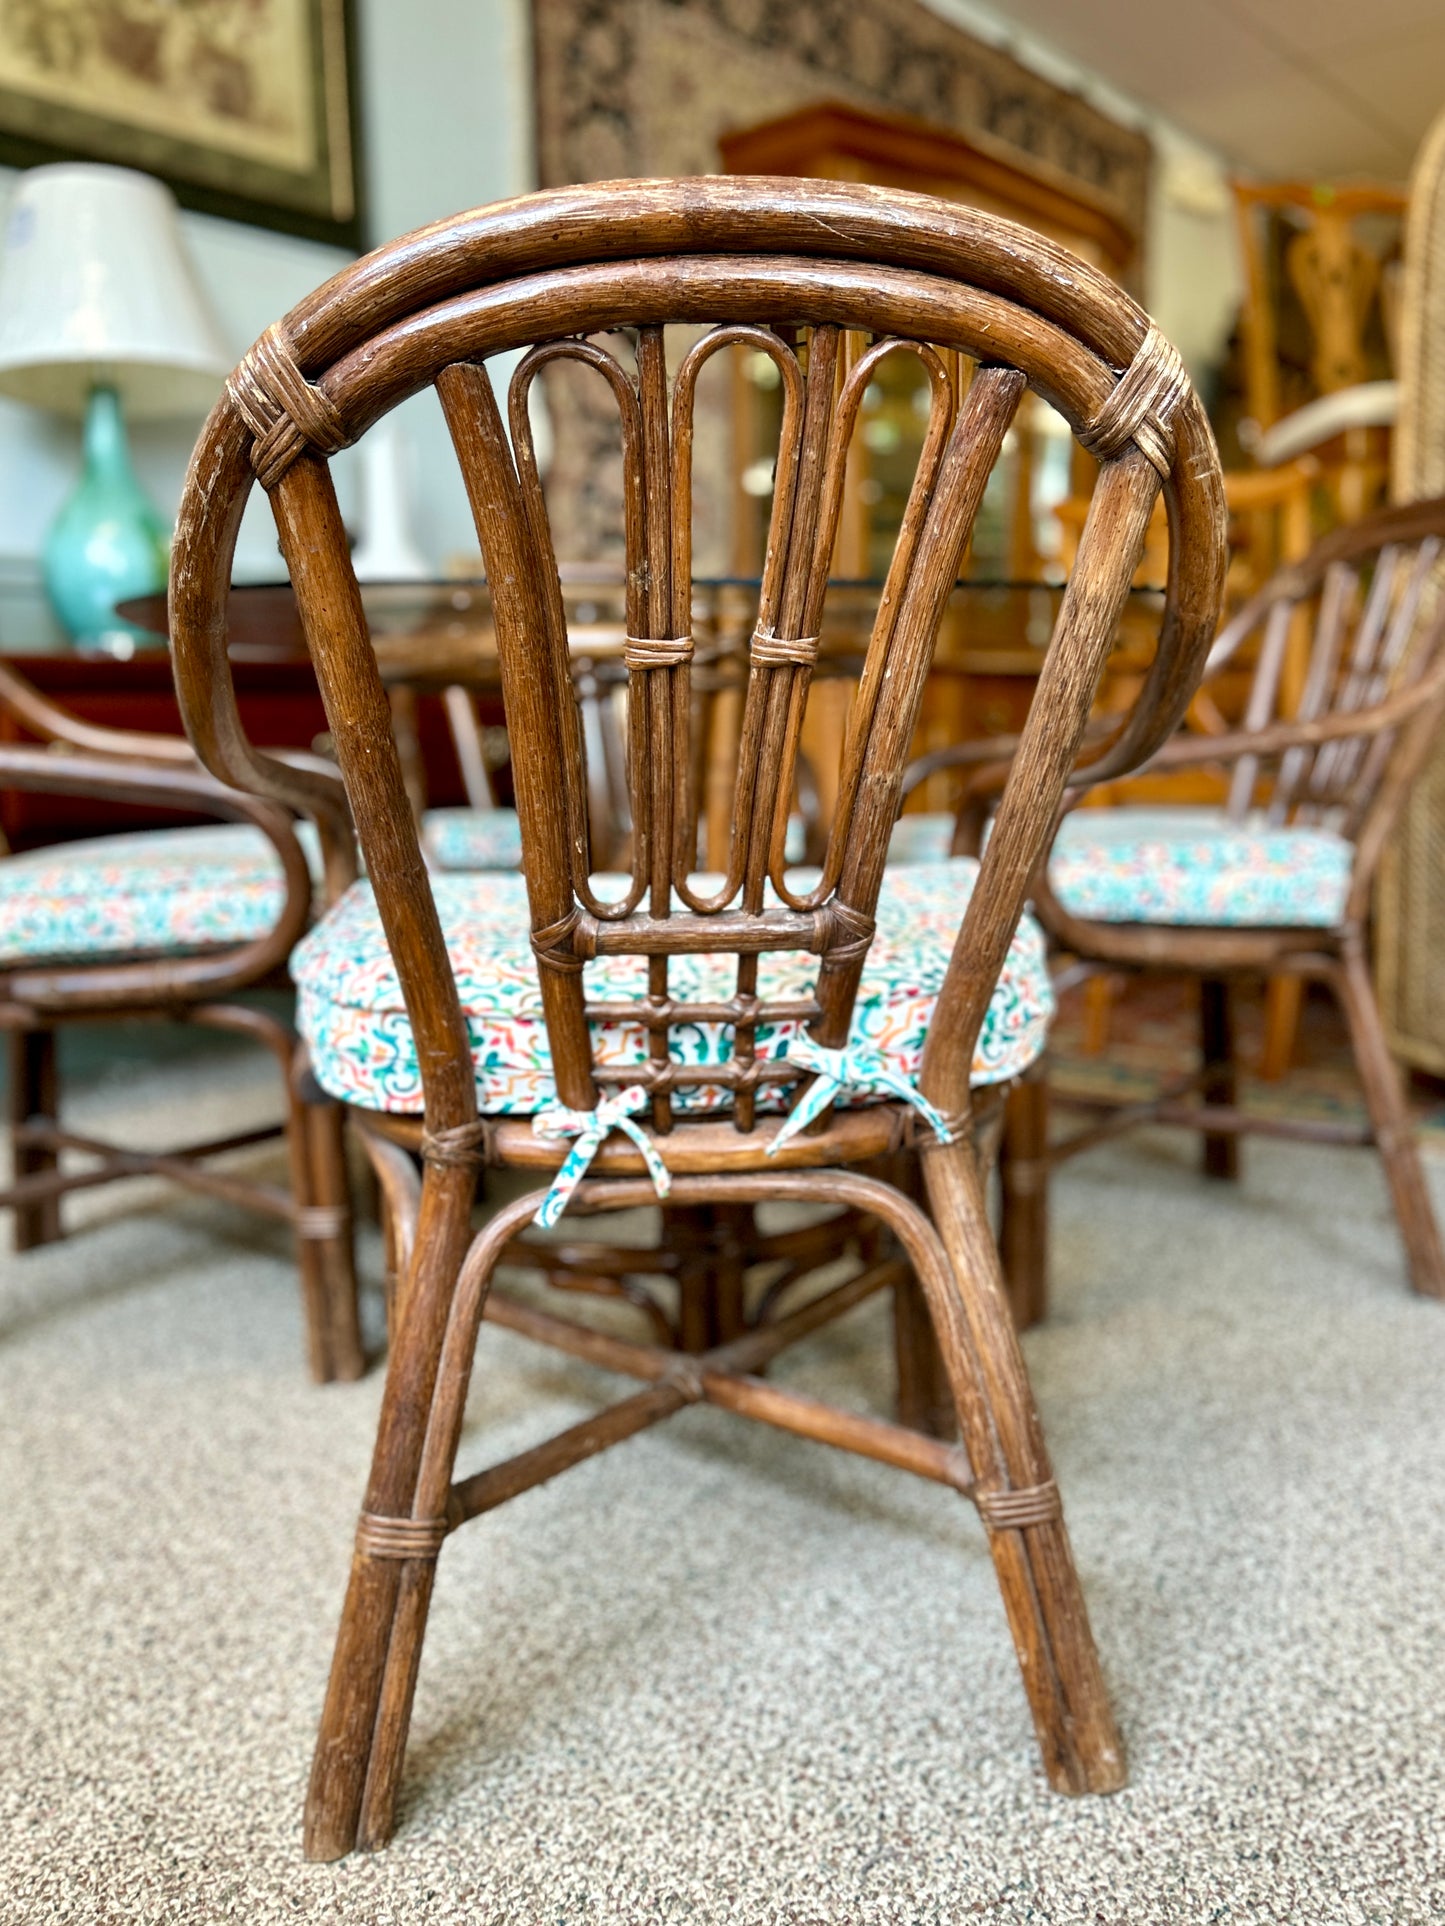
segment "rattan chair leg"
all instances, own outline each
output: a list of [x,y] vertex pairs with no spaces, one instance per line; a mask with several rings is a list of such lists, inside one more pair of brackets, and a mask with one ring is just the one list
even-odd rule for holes
[[383,1235],[385,1308],[388,1333],[395,1329],[397,1290],[410,1262],[420,1204],[421,1185],[416,1165],[406,1150],[360,1125],[356,1129],[377,1189],[379,1218]]
[[[1205,976],[1200,979],[1201,1044],[1204,1075],[1201,1088],[1204,1104],[1230,1109],[1235,1107],[1237,1088],[1231,984],[1227,978]],[[1201,1164],[1206,1176],[1225,1180],[1238,1179],[1240,1166],[1238,1135],[1204,1133]]]
[[[419,1550],[410,1540],[444,1519],[477,1333],[491,1270],[507,1238],[537,1209],[534,1195],[498,1211],[468,1253],[475,1172],[463,1166],[433,1171],[423,1191],[412,1256],[393,1334],[377,1440],[314,1758],[305,1814],[304,1842],[307,1858],[324,1861],[385,1844],[393,1829],[396,1796],[442,1530]],[[460,1287],[465,1262],[470,1298]]]
[[[1126,1759],[1107,1694],[1036,1408],[1008,1302],[995,1242],[988,1224],[981,1178],[971,1147],[958,1143],[926,1149],[922,1156],[932,1217],[948,1255],[955,1284],[954,1302],[932,1305],[944,1358],[953,1381],[965,1443],[980,1486],[980,1506],[1047,1774],[1055,1789],[1073,1794],[1108,1792],[1126,1783]],[[1019,1495],[1013,1515],[996,1500],[1003,1493]],[[982,1411],[968,1399],[969,1383],[976,1385]]]
[[[13,1134],[33,1118],[58,1124],[59,1089],[56,1037],[54,1029],[13,1030],[8,1035],[9,1117]],[[60,1212],[59,1195],[14,1207],[14,1247],[19,1253],[58,1240],[63,1234]],[[18,1134],[12,1135],[14,1179],[55,1171],[59,1163],[59,1152],[51,1146],[26,1143]]]
[[957,1435],[957,1418],[935,1331],[921,1287],[911,1271],[893,1288],[893,1325],[897,1379],[896,1412],[898,1422],[931,1437],[951,1438]]
[[346,1163],[344,1110],[332,1100],[302,1096],[300,1130],[304,1137],[305,1157],[293,1159],[295,1191],[298,1205],[298,1245],[307,1289],[308,1351],[314,1376],[320,1382],[353,1381],[365,1373],[366,1361],[360,1328],[353,1217]]
[[1017,1328],[1023,1330],[1042,1320],[1047,1312],[1048,1282],[1048,1156],[1049,1110],[1046,1068],[1042,1059],[1012,1085],[1006,1101],[1005,1126],[999,1154],[1000,1198],[999,1247],[1007,1293]]
[[1389,1051],[1367,961],[1361,944],[1346,942],[1340,967],[1329,979],[1345,1011],[1376,1143],[1379,1149],[1405,1249],[1412,1286],[1419,1294],[1445,1299],[1445,1249],[1424,1172],[1398,1068]]

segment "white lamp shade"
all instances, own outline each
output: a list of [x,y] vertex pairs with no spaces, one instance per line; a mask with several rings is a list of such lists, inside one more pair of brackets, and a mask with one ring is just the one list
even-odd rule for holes
[[130,170],[90,164],[62,164],[32,169],[21,176],[12,200],[0,258],[0,393],[63,412],[81,414],[93,385],[117,388],[131,420],[204,413],[214,401],[232,362],[186,256],[173,195],[155,178]]

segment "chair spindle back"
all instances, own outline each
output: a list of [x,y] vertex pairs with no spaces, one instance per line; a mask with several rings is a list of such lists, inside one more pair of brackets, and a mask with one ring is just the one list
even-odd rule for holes
[[[541,996],[560,1101],[590,1110],[610,1083],[643,1082],[657,1131],[673,1126],[673,1097],[692,1085],[723,1086],[739,1130],[752,1130],[759,1089],[800,1075],[757,1051],[761,1025],[806,1021],[817,1044],[845,1045],[935,636],[989,477],[1026,388],[1044,393],[1103,464],[1100,483],[925,1055],[921,1087],[950,1118],[966,1115],[973,1045],[1071,768],[1154,502],[1164,488],[1174,539],[1160,647],[1138,702],[1096,772],[1131,768],[1169,735],[1198,677],[1223,590],[1222,491],[1212,437],[1176,354],[1124,294],[1053,245],[1006,222],[915,196],[791,180],[617,183],[530,198],[425,230],[356,264],[265,335],[238,369],[199,442],[179,521],[171,625],[187,722],[211,766],[252,785],[279,781],[242,741],[224,668],[223,592],[239,509],[253,474],[269,490],[372,880],[415,1030],[432,1130],[475,1117],[467,1043],[437,915],[403,793],[325,458],[414,391],[436,387],[471,501],[491,589]],[[749,659],[726,875],[710,885],[696,879],[697,801],[691,732],[693,444],[699,376],[725,348],[766,355],[778,370],[783,406],[772,509]],[[625,520],[630,874],[620,895],[597,886],[587,836],[587,755],[573,692],[562,590],[528,416],[528,391],[541,369],[575,361],[607,384],[619,414]],[[838,526],[847,456],[869,381],[889,354],[915,356],[927,383],[927,427],[847,727],[836,812],[820,875],[804,889],[784,869],[783,842]],[[736,958],[733,993],[709,1004],[672,997],[669,958],[710,952]],[[584,964],[608,954],[646,958],[646,996],[620,1010],[588,1000]],[[648,1063],[623,1072],[594,1061],[588,1021],[619,1014],[647,1029]],[[758,994],[759,957],[777,949],[817,956],[814,994],[773,1002]],[[732,1027],[731,1061],[690,1067],[669,1049],[677,1027],[706,1022]],[[487,357],[525,348],[504,397],[493,388]],[[688,324],[692,342],[669,367],[669,323]],[[953,378],[961,355],[978,365],[964,393]]]

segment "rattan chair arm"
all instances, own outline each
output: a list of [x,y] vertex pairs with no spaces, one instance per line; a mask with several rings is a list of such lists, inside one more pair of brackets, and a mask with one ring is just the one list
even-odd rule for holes
[[[930,777],[956,766],[969,772],[954,806],[956,814],[971,806],[994,803],[1004,788],[1021,738],[1016,735],[999,735],[948,745],[916,759],[906,770],[903,785],[904,797]],[[1092,719],[1086,728],[1081,753],[1081,769],[1086,774],[1091,764],[1112,747],[1118,736],[1118,719],[1110,715]]]
[[948,769],[1000,765],[1006,770],[1021,740],[1016,734],[992,736],[947,745],[918,757],[907,766],[902,781],[902,794],[905,798],[924,782]]
[[30,733],[42,740],[66,743],[77,749],[103,754],[196,765],[195,752],[184,736],[114,729],[87,722],[47,697],[9,665],[0,660],[0,706],[9,711]]
[[[175,554],[187,556],[189,566],[175,569],[170,582],[168,624],[177,692],[188,735],[202,765],[235,789],[276,802],[315,821],[322,844],[327,901],[333,901],[357,876],[355,830],[338,774],[327,765],[302,766],[287,754],[269,754],[251,745],[240,716],[228,646],[227,616],[231,557],[236,532],[253,480],[243,434],[237,434],[238,419],[225,395],[216,404],[195,445],[175,536]],[[197,505],[214,491],[227,496],[227,512],[219,526],[206,523],[204,540],[192,531]]]
[[1177,736],[1153,757],[1146,767],[1152,773],[1205,764],[1233,763],[1246,756],[1274,762],[1292,749],[1317,747],[1329,742],[1369,736],[1404,725],[1418,710],[1445,694],[1445,659],[1440,660],[1424,678],[1376,704],[1357,710],[1332,714],[1309,720],[1279,721],[1257,730],[1237,730],[1218,736]]
[[[113,729],[88,722],[48,698],[9,665],[0,660],[0,708],[7,709],[26,730],[44,742],[61,744],[91,754],[201,769],[196,750],[184,735]],[[299,775],[293,794],[277,798],[315,821],[322,845],[329,901],[354,880],[357,872],[354,834],[339,772],[322,757],[302,750],[276,749],[261,753]]]
[[273,845],[281,862],[286,894],[275,923],[263,937],[195,957],[153,957],[144,961],[17,969],[0,976],[0,993],[7,1001],[47,1012],[64,1008],[135,1009],[191,1002],[253,985],[282,968],[310,919],[313,897],[312,877],[291,816],[273,803],[237,793],[197,768],[54,752],[46,747],[0,743],[0,788],[75,795],[211,815],[257,827]]

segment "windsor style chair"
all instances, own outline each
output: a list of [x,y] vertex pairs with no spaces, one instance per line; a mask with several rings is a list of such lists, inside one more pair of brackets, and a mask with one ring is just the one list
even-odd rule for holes
[[[381,1419],[307,1801],[306,1852],[327,1859],[390,1837],[427,1611],[442,1544],[463,1521],[700,1400],[920,1472],[970,1497],[983,1520],[1049,1780],[1075,1794],[1120,1786],[1126,1770],[985,1213],[970,1079],[1029,881],[1059,806],[1155,498],[1165,490],[1175,537],[1158,653],[1136,707],[1094,753],[1103,776],[1131,767],[1163,743],[1183,713],[1215,627],[1224,565],[1219,467],[1208,425],[1175,353],[1121,290],[1050,242],[993,217],[903,193],[818,182],[710,179],[571,187],[463,215],[381,248],[300,304],[247,354],[198,441],[176,531],[171,625],[182,708],[203,760],[226,781],[285,800],[292,778],[245,743],[227,671],[224,606],[235,533],[253,479],[266,488],[302,611],[370,878],[323,924],[312,988],[355,994],[395,973],[406,1008],[370,1039],[419,1083],[424,1119],[379,1101],[368,1118],[402,1261]],[[437,388],[470,496],[493,595],[522,841],[530,951],[513,987],[546,1045],[509,1083],[463,1017],[462,984],[496,929],[462,939],[421,856],[326,459],[426,384]],[[882,1221],[915,1270],[940,1339],[963,1447],[804,1399],[758,1375],[777,1351],[895,1275],[887,1260],[827,1296],[698,1358],[606,1336],[488,1290],[499,1253],[528,1220],[631,1208],[667,1191],[677,1207],[783,1200],[849,1205]],[[885,891],[885,853],[938,621],[1011,418],[1031,384],[1057,405],[1102,463],[1102,479],[984,861],[949,872],[935,978],[907,1055],[890,1060],[853,1022]],[[703,366],[733,345],[773,359],[786,393],[777,477],[749,669],[727,874],[707,885],[693,875],[697,805],[688,778],[693,401]],[[588,872],[584,764],[547,514],[531,446],[526,397],[538,370],[563,357],[597,373],[618,406],[625,488],[632,874],[606,885]],[[916,355],[930,383],[929,427],[857,690],[822,873],[809,886],[783,866],[793,768],[827,585],[848,444],[871,371],[890,353]],[[643,1389],[522,1457],[458,1480],[453,1463],[483,1314],[642,1381]],[[487,1163],[537,1170],[541,1184],[472,1231],[478,1172]],[[862,1168],[913,1139],[919,1109],[924,1205]],[[504,416],[485,361],[523,346]],[[855,356],[840,353],[846,330],[872,337]]]
[[[1082,808],[1066,818],[1032,896],[1037,914],[1060,948],[1087,969],[1191,974],[1201,980],[1201,1063],[1198,1073],[1071,1136],[1049,1142],[1047,1082],[1035,1073],[1022,1088],[1006,1132],[1005,1243],[1014,1254],[1011,1280],[1018,1300],[1038,1310],[1045,1294],[1047,1172],[1059,1162],[1136,1123],[1158,1121],[1200,1130],[1206,1174],[1235,1178],[1240,1135],[1250,1131],[1328,1143],[1373,1143],[1380,1151],[1414,1289],[1445,1298],[1445,1257],[1397,1067],[1389,1053],[1369,967],[1368,922],[1377,868],[1445,718],[1445,497],[1387,510],[1329,535],[1303,560],[1284,568],[1223,630],[1209,657],[1204,686],[1254,644],[1257,656],[1242,724],[1219,735],[1182,733],[1152,758],[1151,771],[1211,766],[1229,778],[1224,809]],[[1260,1115],[1238,1105],[1230,995],[1239,978],[1260,975],[1326,983],[1343,1008],[1366,1104],[1367,1124]],[[1298,702],[1280,701],[1284,660],[1303,631],[1308,664]]]
[[[292,1030],[265,1006],[239,997],[270,982],[284,985],[286,959],[311,918],[315,879],[292,810],[224,787],[202,769],[183,738],[102,728],[71,714],[0,663],[0,706],[36,741],[0,744],[0,787],[85,796],[218,817],[217,827],[156,830],[75,842],[0,859],[0,1025],[7,1031],[13,1178],[0,1192],[0,1206],[13,1212],[16,1248],[24,1250],[59,1239],[64,1196],[133,1175],[149,1174],[290,1224],[296,1236],[309,1366],[317,1381],[355,1378],[364,1371],[340,1107],[305,1076]],[[251,1038],[276,1058],[285,1098],[285,1122],[156,1153],[78,1132],[62,1119],[57,1033],[66,1023],[143,1019],[223,1030]],[[318,826],[329,889],[338,895],[356,875],[347,805],[333,771],[291,769],[292,803]],[[213,1157],[278,1134],[286,1135],[291,1183],[287,1189],[214,1168]]]

